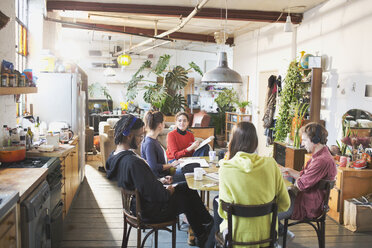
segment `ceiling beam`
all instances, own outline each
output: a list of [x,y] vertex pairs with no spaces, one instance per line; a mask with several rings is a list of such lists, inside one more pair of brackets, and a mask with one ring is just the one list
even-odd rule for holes
[[[60,10],[91,11],[125,13],[144,14],[160,16],[186,17],[190,12],[194,10],[194,7],[169,6],[155,5],[122,4],[118,3],[80,2],[76,1],[47,1],[47,11]],[[268,11],[246,10],[228,9],[227,20],[263,22],[279,22],[284,23],[286,20],[287,12]],[[223,9],[213,8],[202,8],[196,15],[194,18],[219,19],[224,18],[225,11]],[[303,13],[290,13],[291,17],[292,23],[297,24],[301,22],[303,17]]]
[[[94,30],[104,31],[118,33],[123,33],[123,31],[127,33],[137,34],[147,36],[155,36],[154,29],[149,29],[133,27],[123,26],[112,25],[100,24],[88,23],[80,22],[76,22],[76,25],[64,24],[63,23],[62,27],[70,28],[74,28]],[[203,42],[215,43],[214,36],[208,35],[180,32],[175,32],[171,34],[166,38],[183,40]],[[235,42],[233,38],[228,38],[225,44],[231,45]],[[162,33],[167,30],[158,30],[158,33]]]

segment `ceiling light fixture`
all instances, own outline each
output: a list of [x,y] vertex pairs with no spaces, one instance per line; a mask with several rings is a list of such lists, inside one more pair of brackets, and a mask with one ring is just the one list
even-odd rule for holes
[[103,72],[104,76],[109,77],[115,76],[116,74],[112,67],[110,65],[112,62],[110,58],[111,56],[110,50],[110,46],[111,36],[108,36],[109,44],[109,64],[108,62],[107,67]]
[[[211,70],[205,73],[201,80],[201,82],[206,83],[242,83],[242,79],[240,75],[240,74],[233,70],[228,67],[227,57],[227,53],[223,51],[219,53],[218,63],[217,68]],[[227,15],[227,0],[225,0],[226,9],[225,16],[225,25],[223,33],[223,37],[222,39],[221,31],[219,32],[215,32],[215,39],[217,43],[217,44],[222,45],[221,46],[225,44],[227,37],[226,37]]]
[[288,13],[284,27],[284,32],[292,32],[292,25],[290,13],[290,8],[288,8]]

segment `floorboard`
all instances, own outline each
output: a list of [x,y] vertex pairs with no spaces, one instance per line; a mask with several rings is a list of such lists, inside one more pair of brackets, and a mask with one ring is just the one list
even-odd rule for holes
[[[100,161],[90,161],[86,168],[86,176],[64,222],[63,242],[61,244],[61,248],[86,248],[90,247],[95,248],[116,248],[121,246],[123,227],[121,193],[115,182],[107,180],[104,173],[97,171]],[[326,226],[326,248],[366,248],[372,247],[372,232],[368,233],[354,233],[348,230],[331,219],[327,217]],[[289,228],[295,235],[294,240],[288,240],[287,247],[292,248],[317,248],[318,244],[316,234],[312,227],[306,224],[301,224]],[[171,237],[170,233],[163,231],[159,231],[159,248],[166,248],[171,247]],[[190,247],[187,243],[187,233],[183,231],[177,231],[177,248]],[[129,241],[129,247],[136,247],[136,231],[132,230]],[[154,247],[152,237],[146,241],[146,247]],[[142,233],[143,238],[146,233]],[[214,194],[211,194],[211,200]]]

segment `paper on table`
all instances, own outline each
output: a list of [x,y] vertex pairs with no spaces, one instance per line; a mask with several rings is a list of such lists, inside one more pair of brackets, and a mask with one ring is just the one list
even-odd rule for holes
[[209,167],[209,165],[205,159],[195,158],[196,159],[191,159],[183,160],[181,159],[182,162],[180,164],[180,168],[181,168],[188,164],[195,163],[199,163],[200,165],[200,167]]
[[218,181],[219,179],[219,174],[217,173],[207,173],[206,176],[210,178]]
[[214,139],[214,136],[211,136],[201,142],[199,146],[195,149],[195,151],[199,149],[204,146],[210,142]]

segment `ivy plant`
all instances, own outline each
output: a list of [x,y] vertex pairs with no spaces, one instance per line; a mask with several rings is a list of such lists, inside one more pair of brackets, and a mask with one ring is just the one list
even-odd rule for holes
[[294,116],[294,109],[297,104],[303,97],[306,91],[308,86],[302,83],[301,84],[302,74],[297,61],[295,60],[290,63],[286,76],[284,80],[285,83],[281,94],[278,118],[276,124],[274,128],[275,136],[275,141],[284,141],[287,135],[291,130],[291,126],[292,120]]

